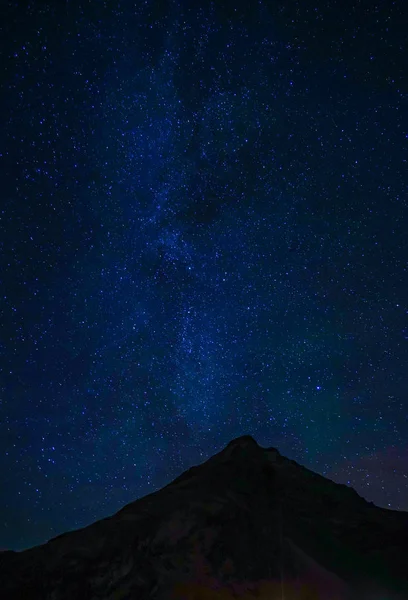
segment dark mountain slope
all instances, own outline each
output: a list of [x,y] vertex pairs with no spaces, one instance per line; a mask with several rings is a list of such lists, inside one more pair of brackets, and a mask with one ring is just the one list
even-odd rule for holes
[[379,508],[365,501],[351,488],[336,484],[283,457],[275,448],[263,449],[248,435],[231,442],[224,450],[201,465],[190,469],[161,490],[127,505],[115,515],[80,530],[64,534],[43,545],[20,553],[0,552],[0,599],[5,600],[156,600],[257,598],[261,600],[323,599],[328,600],[408,600],[408,514]]

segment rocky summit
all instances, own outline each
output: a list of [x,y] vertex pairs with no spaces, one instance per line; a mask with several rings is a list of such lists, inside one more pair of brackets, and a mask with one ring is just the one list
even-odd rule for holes
[[0,600],[210,600],[230,599],[287,600],[408,600],[408,513],[382,509],[364,500],[351,488],[333,482],[282,456],[276,448],[261,448],[251,436],[244,436],[229,443],[226,448],[201,465],[188,470],[164,488],[126,506],[114,515],[82,529],[61,535],[40,546],[20,552],[7,551],[0,553]]

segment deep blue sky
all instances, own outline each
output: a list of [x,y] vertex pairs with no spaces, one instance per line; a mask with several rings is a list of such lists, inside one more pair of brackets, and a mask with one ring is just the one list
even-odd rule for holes
[[130,501],[158,489],[190,466],[203,461],[239,435],[245,434],[333,480],[348,484],[377,505],[408,511],[408,183],[407,2],[338,1],[214,2],[78,2],[60,2],[8,2],[1,17],[0,162],[1,169],[0,422],[0,548],[22,549],[111,514]]

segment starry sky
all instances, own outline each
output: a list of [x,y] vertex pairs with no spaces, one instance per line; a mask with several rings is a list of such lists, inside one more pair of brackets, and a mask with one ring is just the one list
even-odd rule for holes
[[0,211],[0,547],[21,550],[114,513],[124,505],[163,486],[189,467],[204,461],[238,435],[250,434],[263,446],[276,446],[282,454],[336,481],[350,485],[375,505],[408,511],[408,99],[406,1],[363,0],[218,2],[156,1],[46,1],[25,3],[9,0],[1,18],[0,158],[1,178]]

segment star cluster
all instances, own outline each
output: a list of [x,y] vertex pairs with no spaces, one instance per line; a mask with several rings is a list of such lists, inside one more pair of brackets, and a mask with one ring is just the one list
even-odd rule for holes
[[108,2],[32,2],[24,12],[16,1],[8,3],[2,25],[0,158],[2,177],[0,235],[1,248],[0,483],[0,544],[3,548],[24,549],[109,515],[126,504],[165,485],[184,470],[207,459],[235,437],[249,433],[263,446],[277,446],[281,453],[334,480],[351,486],[379,506],[408,511],[408,406],[407,402],[408,326],[408,81],[406,73],[406,8],[403,2],[274,2]]

